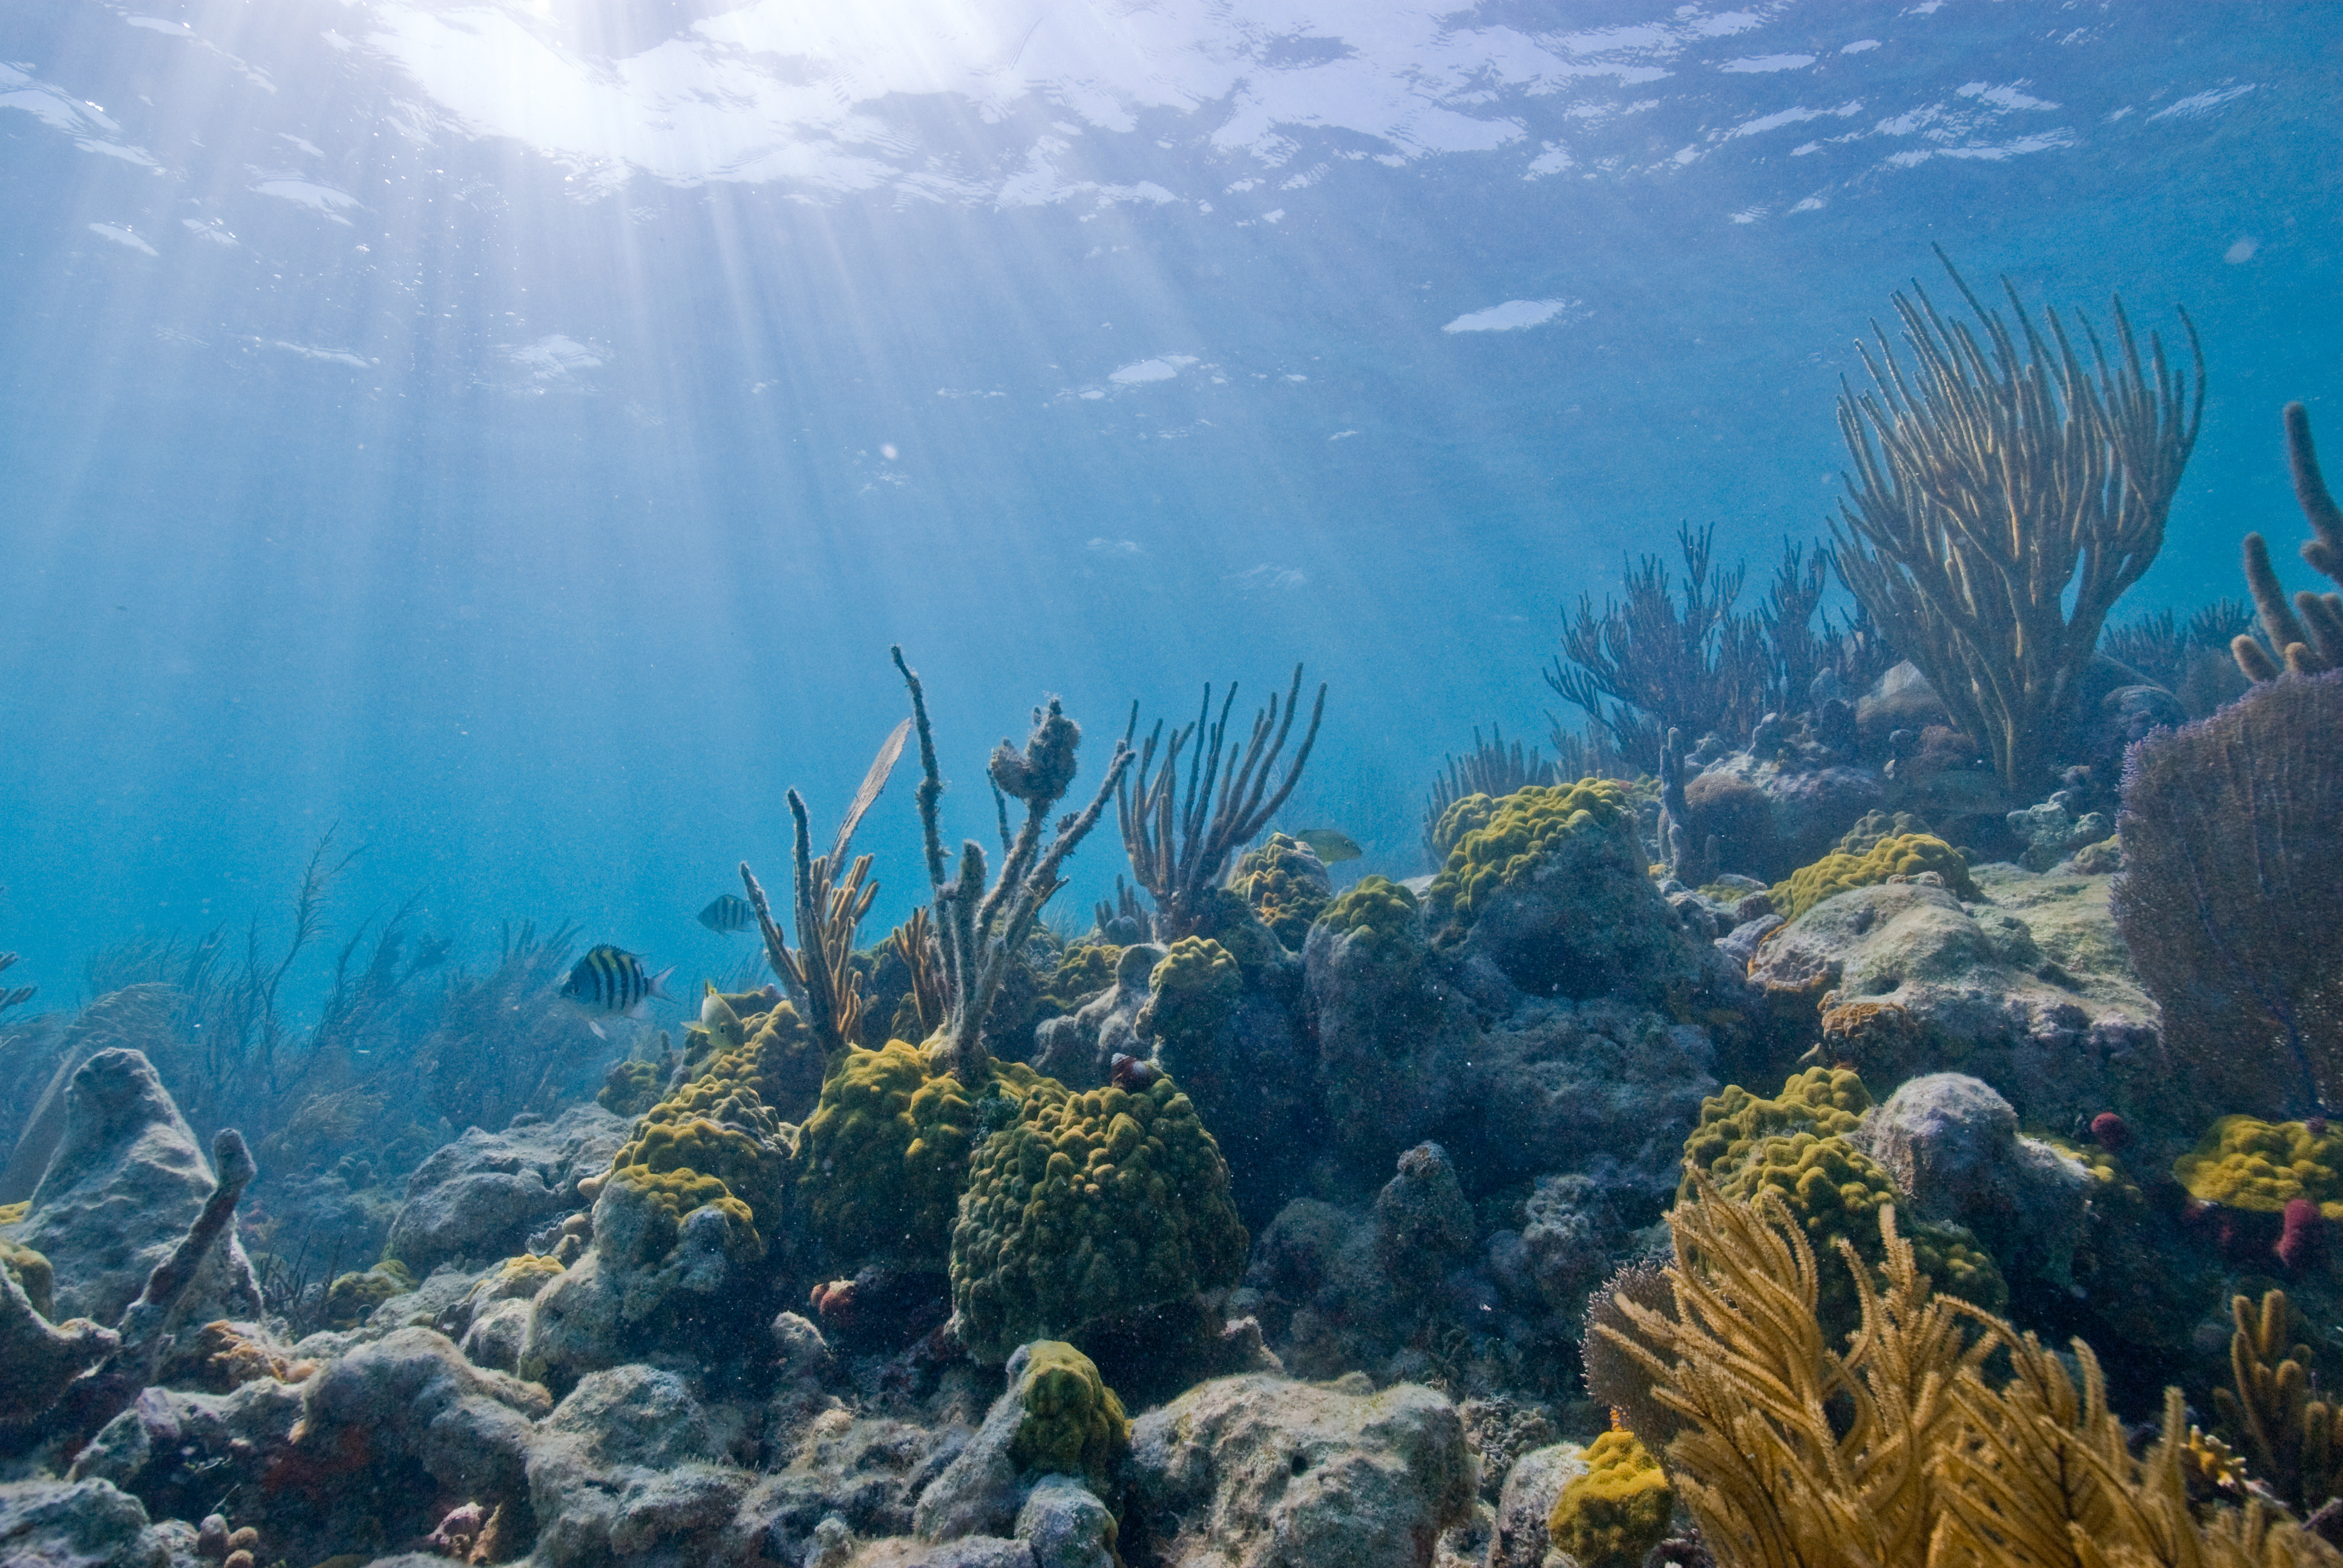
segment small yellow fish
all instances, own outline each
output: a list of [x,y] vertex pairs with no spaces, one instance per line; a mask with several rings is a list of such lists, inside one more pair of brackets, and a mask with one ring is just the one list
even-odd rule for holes
[[1337,829],[1319,828],[1300,829],[1293,837],[1310,848],[1322,863],[1329,866],[1363,857],[1363,849],[1350,837]]

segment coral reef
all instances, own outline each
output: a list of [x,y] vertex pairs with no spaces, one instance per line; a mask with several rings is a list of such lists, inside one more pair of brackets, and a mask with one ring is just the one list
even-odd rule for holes
[[1135,1023],[1139,1033],[1163,1040],[1174,1049],[1206,1040],[1222,1029],[1234,1013],[1244,989],[1242,973],[1235,958],[1212,939],[1190,936],[1174,941],[1149,975],[1150,999]]
[[1498,728],[1493,727],[1490,739],[1483,741],[1476,727],[1473,749],[1460,759],[1453,755],[1445,758],[1446,773],[1435,779],[1423,820],[1423,846],[1428,867],[1435,871],[1443,864],[1462,828],[1451,819],[1452,809],[1460,802],[1475,796],[1494,799],[1530,785],[1549,785],[1563,781],[1554,764],[1544,759],[1534,747],[1526,750],[1518,739],[1508,749]]
[[2316,1202],[2325,1219],[2343,1221],[2343,1130],[2299,1122],[2270,1123],[2244,1114],[2217,1118],[2194,1149],[2174,1163],[2173,1175],[2192,1198],[2239,1210],[2280,1213],[2296,1199]]
[[969,1163],[967,1188],[951,1236],[950,1272],[960,1340],[980,1362],[999,1362],[1027,1340],[1071,1336],[1094,1321],[1184,1298],[1201,1289],[1233,1285],[1242,1271],[1249,1239],[1230,1200],[1227,1168],[1187,1098],[1167,1076],[1136,1095],[1113,1088],[1072,1095],[1046,1083],[1026,1096],[1012,1122],[985,1139]]
[[2090,333],[2091,362],[2076,353],[2056,310],[2046,309],[2040,327],[2004,280],[2018,329],[1979,300],[1939,250],[1938,255],[1978,327],[1946,320],[1919,286],[1893,298],[1911,364],[1901,362],[1884,334],[1859,349],[1875,391],[1842,394],[1837,417],[1855,467],[1834,528],[1840,575],[1876,623],[1891,627],[1960,728],[1988,750],[2004,788],[2026,799],[2053,771],[2056,749],[2074,724],[2082,682],[2108,610],[2149,567],[2159,549],[2172,498],[2195,443],[2205,401],[2204,363],[2193,324],[2182,311],[2195,376],[2168,367],[2160,337],[2150,333],[2145,364],[2119,298],[2114,305],[2117,352],[2113,365]]
[[1674,1497],[1661,1467],[1631,1431],[1604,1432],[1583,1453],[1587,1471],[1563,1486],[1547,1520],[1549,1543],[1585,1568],[1640,1568],[1646,1553],[1666,1535]]
[[2343,841],[2330,829],[2343,808],[2343,671],[2269,680],[2208,719],[2148,737],[2129,750],[2117,825],[2125,865],[2115,879],[2111,909],[2138,976],[2162,1009],[2164,1069],[2207,1103],[2259,1114],[2312,1112],[2343,1096],[2343,984],[2319,919],[2343,879]]
[[933,1268],[942,1262],[977,1127],[975,1108],[960,1079],[933,1070],[920,1050],[892,1040],[879,1050],[850,1050],[825,1084],[820,1102],[799,1133],[798,1176],[807,1220],[831,1256],[842,1261],[887,1257]]

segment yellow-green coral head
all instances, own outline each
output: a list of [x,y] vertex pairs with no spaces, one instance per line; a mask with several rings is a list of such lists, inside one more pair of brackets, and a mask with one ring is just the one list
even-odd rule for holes
[[1953,847],[1933,835],[1914,833],[1879,839],[1861,856],[1836,851],[1793,873],[1788,879],[1773,887],[1767,895],[1783,918],[1794,920],[1830,897],[1857,888],[1886,883],[1892,878],[1936,872],[1942,878],[1946,890],[1963,900],[1975,902],[1984,897],[1969,876],[1966,862]]
[[1639,1568],[1645,1555],[1665,1537],[1674,1509],[1674,1493],[1659,1465],[1631,1432],[1614,1430],[1602,1434],[1584,1452],[1588,1472],[1570,1482],[1560,1493],[1547,1521],[1549,1542],[1584,1568]]
[[1012,1441],[1011,1458],[1021,1471],[1063,1473],[1084,1478],[1093,1489],[1104,1494],[1114,1471],[1130,1447],[1131,1424],[1117,1394],[1106,1386],[1095,1364],[1071,1343],[1040,1340],[1022,1347],[1011,1363],[1023,1415]]
[[2242,1210],[2282,1213],[2291,1201],[2301,1198],[2318,1204],[2323,1219],[2343,1221],[2343,1129],[2325,1122],[2269,1122],[2242,1114],[2217,1119],[2194,1151],[2178,1158],[2174,1166],[2174,1177],[2197,1200]]
[[[1633,838],[1633,805],[1625,788],[1612,779],[1588,779],[1568,786],[1530,786],[1489,804],[1482,822],[1460,834],[1429,891],[1433,909],[1469,924],[1488,895],[1511,882],[1530,876],[1567,845],[1617,835],[1615,847],[1640,869],[1641,853]],[[1476,796],[1456,803],[1443,818],[1479,812],[1473,803],[1489,799]]]

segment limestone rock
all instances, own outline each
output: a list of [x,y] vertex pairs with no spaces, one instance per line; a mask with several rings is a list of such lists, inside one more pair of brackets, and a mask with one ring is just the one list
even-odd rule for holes
[[1456,1409],[1443,1394],[1405,1383],[1377,1392],[1363,1375],[1319,1386],[1256,1374],[1205,1382],[1136,1422],[1128,1476],[1130,1506],[1123,1525],[1126,1556],[1172,1568],[1265,1568],[1300,1563],[1317,1568],[1429,1568],[1440,1532],[1469,1516],[1474,1499],[1473,1466]]
[[1116,1523],[1108,1507],[1076,1477],[1050,1473],[1040,1478],[1016,1516],[1014,1535],[1030,1548],[1036,1568],[1115,1568]]
[[2059,1286],[2072,1286],[2073,1256],[2085,1239],[2089,1200],[2098,1181],[2082,1164],[2037,1140],[2019,1136],[2015,1111],[1990,1085],[1962,1073],[1936,1073],[1910,1080],[1865,1114],[1851,1140],[1881,1164],[1908,1198],[1915,1219],[1957,1222],[1976,1231],[2006,1273],[2030,1272]]
[[558,1118],[490,1133],[475,1127],[437,1151],[408,1178],[406,1201],[392,1225],[387,1251],[421,1277],[446,1261],[482,1262],[521,1252],[531,1231],[560,1213],[584,1206],[576,1188],[579,1179],[607,1171],[612,1156],[626,1139],[631,1123],[590,1102],[571,1107]]
[[173,1559],[166,1534],[151,1524],[145,1506],[103,1480],[73,1481],[31,1480],[0,1483],[0,1562],[24,1568],[162,1568]]
[[1478,1036],[1464,1000],[1427,959],[1419,917],[1404,932],[1391,937],[1369,930],[1338,931],[1323,924],[1312,927],[1303,949],[1309,994],[1316,1022],[1318,1092],[1329,1123],[1352,1157],[1374,1165],[1435,1131],[1468,1104],[1474,1080],[1466,1069]]
[[[75,1073],[66,1092],[65,1130],[14,1240],[47,1256],[55,1272],[55,1315],[115,1324],[143,1291],[153,1269],[172,1254],[216,1184],[207,1159],[146,1058],[136,1050],[110,1048],[93,1054]],[[233,1232],[207,1256],[175,1321],[183,1322],[255,1318],[262,1312],[258,1289],[244,1249]]]
[[1966,907],[1946,890],[1916,882],[1857,888],[1822,901],[1768,940],[1750,965],[1751,979],[1784,1000],[1807,995],[1824,1010],[1855,1001],[1896,1004],[1920,1028],[1898,1031],[1892,1060],[1854,1061],[1870,1081],[1893,1083],[1919,1073],[1958,1070],[1991,1083],[2026,1121],[2055,1127],[2164,1091],[2147,1080],[2159,1026],[2159,1012],[2131,975],[2107,909],[2107,877],[2033,876],[2015,865],[1974,868],[1972,876],[1993,903]]
[[915,1503],[960,1452],[970,1435],[965,1425],[930,1429],[900,1420],[853,1417],[841,1408],[817,1415],[779,1473],[759,1477],[744,1495],[725,1534],[719,1561],[844,1564],[851,1538],[873,1541],[906,1536],[912,1532]]
[[628,1365],[587,1375],[541,1424],[527,1460],[528,1496],[539,1525],[536,1559],[547,1568],[580,1568],[632,1557],[680,1563],[732,1561],[719,1549],[755,1477],[728,1462],[718,1427],[679,1376],[644,1365]]
[[1036,1029],[1035,1069],[1077,1091],[1101,1087],[1108,1081],[1112,1058],[1119,1053],[1144,1060],[1151,1054],[1152,1043],[1137,1033],[1136,1019],[1149,999],[1149,980],[1154,967],[1166,955],[1163,947],[1143,942],[1126,946],[1119,960],[1114,985],[1092,998],[1071,1016],[1043,1020]]
[[1589,1471],[1580,1444],[1563,1442],[1523,1453],[1506,1475],[1498,1505],[1487,1568],[1540,1568],[1548,1553],[1548,1520],[1563,1487]]
[[1744,750],[1723,759],[1686,783],[1695,848],[1703,850],[1713,835],[1718,849],[1709,872],[1734,872],[1771,884],[1832,850],[1850,822],[1887,803],[1893,789],[1874,769],[1851,764],[1823,767],[1789,766]]
[[1702,1098],[1716,1091],[1713,1043],[1704,1030],[1627,1004],[1530,1000],[1487,1030],[1475,1056],[1483,1084],[1478,1124],[1472,1136],[1453,1135],[1451,1143],[1481,1180],[1575,1170],[1597,1175],[1608,1185],[1673,1191],[1684,1138],[1696,1122]]

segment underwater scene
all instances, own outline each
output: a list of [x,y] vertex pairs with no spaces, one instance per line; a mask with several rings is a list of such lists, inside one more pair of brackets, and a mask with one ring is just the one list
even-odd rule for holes
[[2343,6],[2314,0],[5,0],[0,32],[0,1568],[2343,1568]]

